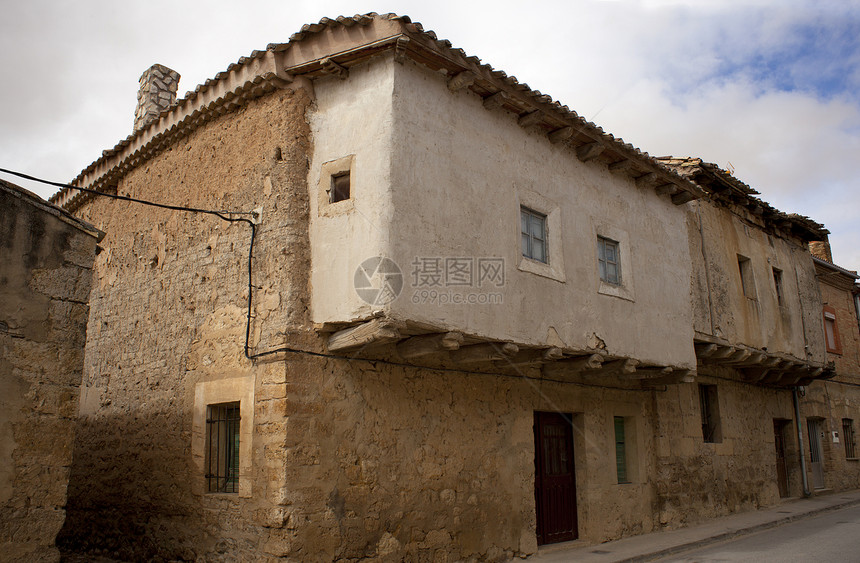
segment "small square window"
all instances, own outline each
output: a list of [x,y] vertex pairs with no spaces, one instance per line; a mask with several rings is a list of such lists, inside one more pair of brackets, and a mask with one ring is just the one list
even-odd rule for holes
[[598,247],[598,262],[600,278],[604,282],[615,285],[621,285],[621,271],[619,247],[619,243],[610,239],[602,237],[598,237],[597,245]]
[[756,294],[751,261],[746,257],[741,255],[737,255],[739,271],[741,280],[743,295],[751,299],[756,299]]
[[234,402],[211,405],[207,406],[206,435],[206,469],[207,491],[215,493],[237,493],[239,481],[240,407],[240,402]]
[[782,270],[776,268],[772,268],[773,274],[774,284],[777,301],[779,306],[784,306],[783,284],[782,279]]
[[534,211],[525,207],[521,207],[521,232],[522,256],[544,263],[548,262],[547,256],[546,215]]
[[350,199],[350,174],[347,170],[347,172],[332,176],[331,178],[330,197],[330,203],[334,203]]

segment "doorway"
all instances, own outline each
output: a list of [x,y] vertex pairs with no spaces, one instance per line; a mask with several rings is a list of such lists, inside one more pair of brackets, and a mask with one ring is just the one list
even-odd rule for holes
[[814,489],[824,489],[824,483],[822,447],[822,425],[823,419],[819,418],[808,418],[807,422],[810,446],[810,468],[812,475],[812,483]]
[[777,481],[780,498],[785,498],[789,496],[789,488],[787,467],[786,460],[786,445],[785,438],[786,434],[785,430],[789,421],[782,419],[774,419],[774,438],[776,458]]
[[537,543],[541,545],[573,540],[578,537],[574,459],[572,415],[568,414],[544,412],[535,412],[534,419],[535,449],[535,494],[537,518]]

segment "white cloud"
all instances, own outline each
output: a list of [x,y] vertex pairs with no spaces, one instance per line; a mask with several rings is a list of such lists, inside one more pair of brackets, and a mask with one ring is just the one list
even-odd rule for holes
[[[740,177],[781,210],[809,215],[830,227],[836,260],[848,268],[860,268],[857,225],[858,191],[853,164],[860,146],[860,10],[857,2],[650,0],[631,1],[557,0],[535,3],[394,1],[392,10],[411,16],[467,52],[547,93],[616,135],[653,154],[697,155],[722,165],[732,161]],[[286,40],[306,22],[376,9],[370,2],[304,0],[287,3],[271,0],[242,3],[212,0],[204,8],[160,0],[141,5],[102,0],[83,3],[61,3],[35,0],[5,5],[0,58],[9,81],[0,92],[0,164],[65,182],[130,132],[138,77],[154,61],[167,65],[181,73],[181,94],[253,50]]]

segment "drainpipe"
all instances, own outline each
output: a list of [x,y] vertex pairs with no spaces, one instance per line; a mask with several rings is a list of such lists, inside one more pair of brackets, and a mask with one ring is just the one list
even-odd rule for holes
[[804,453],[803,436],[800,414],[798,392],[798,388],[794,387],[792,391],[793,404],[794,408],[798,442],[798,446],[801,470],[803,493],[804,498],[807,498],[811,496],[810,492]]

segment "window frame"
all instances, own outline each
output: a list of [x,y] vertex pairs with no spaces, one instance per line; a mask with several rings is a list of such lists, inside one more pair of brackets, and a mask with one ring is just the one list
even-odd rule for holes
[[[623,281],[620,242],[604,236],[598,235],[597,238],[598,260],[598,271],[601,282],[616,286],[623,286]],[[608,271],[610,265],[615,267],[615,272],[614,280],[610,278]],[[612,248],[614,255],[614,260],[610,260],[607,256],[607,248]]]
[[241,442],[241,405],[239,401],[206,405],[205,467],[204,479],[206,480],[206,493],[238,494],[241,470],[240,462],[241,458],[240,448]]
[[844,443],[845,453],[847,460],[857,460],[856,446],[853,419],[847,418],[842,418],[842,435]]
[[[511,209],[512,213],[516,209],[515,222],[510,223],[511,227],[516,227],[516,233],[515,246],[511,246],[511,255],[517,265],[517,270],[553,280],[562,283],[566,281],[564,261],[561,208],[557,203],[532,190],[522,187],[517,187],[516,196],[513,201],[516,207]],[[545,227],[546,252],[547,262],[541,262],[522,255],[522,207],[546,216]],[[516,248],[516,255],[512,254]]]
[[[521,251],[522,257],[544,264],[549,265],[550,261],[549,248],[548,226],[547,215],[524,205],[520,205],[520,211]],[[543,259],[536,257],[532,247],[535,240],[538,241],[543,245]],[[542,238],[538,238],[532,231],[535,219],[539,222]],[[527,231],[523,230],[523,222],[527,223]]]
[[[831,306],[824,304],[822,314],[826,351],[833,354],[842,355],[842,349],[836,314],[836,310]],[[828,336],[828,327],[832,327],[832,335],[833,345],[831,345],[831,340]]]
[[737,254],[738,269],[741,283],[741,291],[743,296],[751,300],[757,300],[757,294],[755,284],[755,278],[751,259],[741,254]]
[[703,442],[708,443],[722,443],[720,419],[719,402],[717,386],[712,384],[698,384],[699,402],[701,418]]
[[[616,467],[617,484],[631,484],[628,462],[628,437],[626,417],[620,416],[614,416],[613,421]],[[620,437],[619,434],[619,426],[620,428]]]
[[[349,200],[351,199],[351,178],[350,171],[346,170],[332,175],[330,176],[329,203],[334,204]],[[343,181],[344,177],[346,179],[345,190],[345,196]]]

